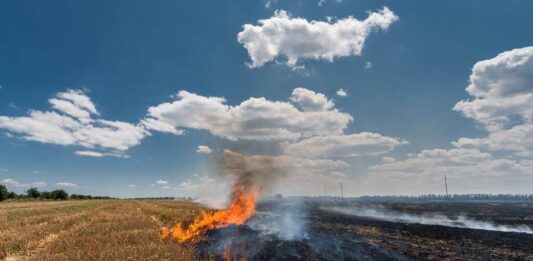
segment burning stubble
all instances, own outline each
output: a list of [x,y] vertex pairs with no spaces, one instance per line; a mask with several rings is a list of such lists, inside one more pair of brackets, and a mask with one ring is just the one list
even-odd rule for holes
[[181,244],[190,243],[196,243],[210,230],[225,227],[231,225],[240,225],[245,223],[249,218],[255,214],[257,191],[252,190],[246,191],[242,191],[239,186],[234,186],[232,193],[233,200],[229,208],[213,212],[214,213],[202,212],[200,216],[195,219],[196,220],[185,229],[181,223],[176,224],[173,228],[169,229],[165,227],[162,230],[161,239],[165,239],[169,237]]
[[209,230],[217,229],[233,225],[242,225],[251,217],[256,213],[256,201],[263,191],[276,182],[283,172],[282,164],[277,157],[260,155],[252,156],[248,156],[229,150],[225,150],[221,162],[222,174],[231,177],[233,181],[233,185],[231,193],[232,202],[228,208],[212,212],[202,212],[186,229],[181,222],[171,228],[163,227],[161,234],[162,241],[168,238],[176,241],[181,244],[192,243],[197,243],[204,237]]

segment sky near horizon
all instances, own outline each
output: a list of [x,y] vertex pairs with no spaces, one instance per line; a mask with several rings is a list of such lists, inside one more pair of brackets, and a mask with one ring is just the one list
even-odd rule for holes
[[533,35],[531,31],[533,3],[529,1],[350,1],[346,0],[192,1],[54,1],[1,1],[0,7],[0,183],[19,193],[31,186],[46,190],[61,188],[73,193],[127,197],[182,196],[206,197],[206,203],[227,194],[229,180],[220,173],[220,158],[229,153],[241,153],[251,162],[262,156],[274,160],[285,170],[267,192],[288,195],[323,195],[325,185],[329,195],[338,195],[339,183],[344,183],[344,195],[444,193],[443,178],[447,175],[450,193],[533,193]]

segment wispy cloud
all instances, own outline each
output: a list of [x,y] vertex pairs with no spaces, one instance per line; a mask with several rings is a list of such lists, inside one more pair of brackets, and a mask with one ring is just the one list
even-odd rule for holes
[[265,3],[265,8],[270,8],[274,5],[278,3],[278,0],[267,0]]
[[28,183],[23,183],[18,181],[14,179],[9,178],[7,179],[0,180],[0,184],[3,184],[8,186],[23,187],[42,187],[46,186],[46,184],[45,182],[39,181]]
[[112,157],[125,158],[129,158],[130,156],[121,151],[107,152],[101,152],[86,150],[82,151],[75,151],[75,155],[89,157],[98,157],[96,158],[105,157]]
[[62,187],[66,187],[77,188],[78,186],[77,184],[69,182],[59,182],[57,183],[56,184],[56,185]]

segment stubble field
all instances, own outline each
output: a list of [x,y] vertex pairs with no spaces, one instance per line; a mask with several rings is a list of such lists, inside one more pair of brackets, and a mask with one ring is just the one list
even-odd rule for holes
[[28,202],[6,202],[0,204],[0,260],[180,260],[194,260],[194,251],[173,242],[164,242],[159,240],[159,233],[162,225],[180,220],[192,219],[200,210],[199,206],[190,202],[178,201],[153,200],[147,201],[106,200],[94,201]]

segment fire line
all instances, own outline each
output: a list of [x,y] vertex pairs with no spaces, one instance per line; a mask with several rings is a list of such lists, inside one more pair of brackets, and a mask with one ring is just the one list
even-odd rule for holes
[[245,191],[237,185],[233,185],[232,196],[233,200],[230,206],[226,209],[219,210],[212,213],[204,211],[186,228],[184,228],[182,223],[178,223],[172,228],[163,227],[161,233],[161,239],[164,240],[168,238],[176,241],[181,244],[192,243],[197,243],[204,237],[209,230],[221,228],[231,225],[239,225],[243,224],[256,213],[256,199],[259,193],[255,191]]

